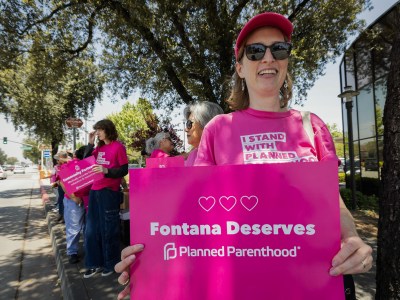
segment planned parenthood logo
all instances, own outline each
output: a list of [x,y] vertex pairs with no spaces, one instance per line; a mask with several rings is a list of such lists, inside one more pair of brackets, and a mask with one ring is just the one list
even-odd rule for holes
[[175,245],[175,243],[166,243],[164,247],[164,260],[166,261],[174,259],[177,257],[177,249]]

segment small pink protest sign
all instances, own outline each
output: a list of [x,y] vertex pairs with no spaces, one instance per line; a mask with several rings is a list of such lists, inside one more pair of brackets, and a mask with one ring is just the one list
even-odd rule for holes
[[96,173],[92,171],[92,168],[96,163],[94,156],[91,156],[82,160],[73,160],[63,165],[59,173],[60,178],[64,186],[66,191],[69,195],[91,184],[95,181],[100,179],[104,177],[104,173]]
[[175,157],[169,157],[151,158],[147,158],[146,161],[146,168],[160,168],[179,167],[184,167],[184,157],[182,156],[177,156]]
[[294,163],[154,169],[140,169],[130,170],[131,244],[142,243],[146,246],[132,268],[131,299],[196,300],[272,299],[276,300],[297,299],[333,300],[344,299],[343,278],[328,275],[332,259],[340,248],[340,231],[337,162],[319,162],[315,163]]

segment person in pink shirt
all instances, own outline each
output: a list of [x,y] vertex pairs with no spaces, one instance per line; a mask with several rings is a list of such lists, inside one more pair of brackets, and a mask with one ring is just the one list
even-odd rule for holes
[[122,143],[117,140],[118,134],[114,124],[111,120],[105,119],[97,122],[94,126],[95,131],[90,133],[89,138],[89,144],[85,153],[90,152],[94,145],[96,135],[98,139],[97,145],[92,154],[96,159],[97,164],[93,166],[93,171],[104,173],[104,177],[94,182],[90,191],[85,233],[85,265],[87,269],[83,278],[89,278],[102,271],[102,276],[110,276],[114,271],[114,267],[120,258],[120,216],[119,216],[121,196],[120,187],[122,179],[128,172],[128,160],[125,147]]
[[[65,233],[66,231],[66,250],[68,258],[70,264],[75,264],[79,262],[79,255],[78,255],[80,235],[84,228],[85,216],[85,209],[83,203],[84,196],[89,196],[90,186],[84,188],[72,194],[68,194],[65,190],[63,183],[60,180],[60,184],[64,191],[64,197],[63,201],[64,207]],[[83,146],[75,152],[75,156],[72,160],[68,159],[68,161],[60,166],[60,170],[66,167],[75,160],[82,159],[84,154],[85,146]],[[76,153],[81,153],[80,158],[77,157]]]
[[149,138],[146,142],[146,151],[150,156],[150,158],[156,158],[169,157],[174,148],[174,145],[170,137],[169,133],[165,132],[158,132],[155,137],[151,138]]
[[[285,17],[274,12],[266,12],[255,16],[247,22],[238,35],[235,47],[235,71],[231,93],[227,101],[234,112],[226,115],[219,115],[209,122],[204,128],[196,159],[194,166],[246,164],[323,161],[332,160],[338,161],[331,136],[324,123],[316,115],[311,114],[310,119],[312,134],[307,130],[301,112],[287,108],[292,95],[292,81],[288,72],[289,59],[293,45],[290,43],[294,25]],[[341,236],[342,242],[341,248],[332,259],[332,267],[327,271],[333,276],[368,272],[372,266],[372,249],[359,238],[351,215],[340,197]],[[144,245],[137,244],[124,249],[121,255],[121,262],[116,265],[115,270],[122,273],[117,281],[122,284],[129,283],[129,274],[126,268],[135,261],[137,253],[144,250]],[[130,289],[128,285],[118,296],[121,299],[129,294]],[[346,299],[356,299],[353,294]]]
[[193,166],[197,156],[197,152],[200,141],[205,125],[217,115],[224,113],[221,107],[217,104],[212,102],[206,101],[201,101],[188,104],[184,109],[185,125],[185,131],[187,136],[187,140],[188,144],[192,147],[185,161],[185,166]]

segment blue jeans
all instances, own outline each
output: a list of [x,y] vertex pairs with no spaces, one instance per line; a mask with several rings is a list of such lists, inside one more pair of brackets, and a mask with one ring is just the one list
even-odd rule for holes
[[80,233],[84,226],[85,212],[83,205],[81,206],[77,205],[74,201],[66,198],[63,199],[64,209],[64,216],[66,231],[67,255],[77,254],[78,252]]
[[116,263],[120,262],[120,219],[119,215],[120,207],[120,192],[116,192],[106,188],[101,190],[90,190],[89,201],[85,233],[85,266],[88,268],[93,268],[102,267],[107,270],[113,270]]

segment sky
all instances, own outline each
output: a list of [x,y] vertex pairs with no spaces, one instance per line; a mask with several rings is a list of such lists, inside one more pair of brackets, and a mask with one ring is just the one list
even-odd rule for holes
[[[318,79],[312,89],[309,90],[307,100],[303,106],[291,105],[294,109],[310,111],[316,114],[326,123],[332,124],[336,124],[341,131],[342,123],[340,99],[337,96],[340,92],[339,63],[343,57],[336,58],[336,63],[329,63],[325,70],[325,75]],[[12,141],[21,143],[24,137],[24,135],[15,131],[13,125],[5,120],[4,116],[0,114],[0,148],[10,157],[15,157],[20,161],[24,161],[22,154],[21,144],[10,142]],[[86,142],[85,138],[84,129],[90,130],[95,122],[99,120],[104,119],[107,115],[121,111],[122,107],[125,102],[121,100],[114,104],[106,97],[101,104],[97,104],[91,118],[87,120],[83,120],[84,124],[81,130],[81,142]],[[367,26],[373,22],[383,13],[395,4],[398,0],[372,0],[373,10],[362,13],[359,17],[366,20]],[[133,102],[140,96],[138,93],[131,96],[128,100]],[[9,141],[7,145],[2,144],[2,137],[7,137]],[[181,123],[183,118],[176,117],[176,123]],[[349,41],[353,40],[357,37],[351,37]],[[184,139],[182,134],[182,140]]]

